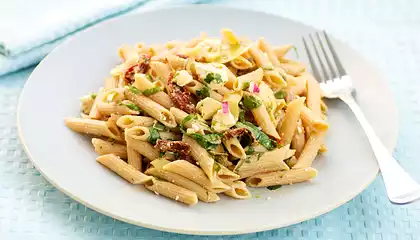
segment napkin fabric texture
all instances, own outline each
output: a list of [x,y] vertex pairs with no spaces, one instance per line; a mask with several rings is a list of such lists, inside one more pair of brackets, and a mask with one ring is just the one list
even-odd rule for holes
[[132,12],[145,11],[164,6],[179,5],[189,3],[198,3],[198,0],[99,0],[39,0],[35,1],[21,0],[5,1],[0,8],[0,76],[36,64],[40,61],[52,50],[70,36],[77,32],[102,21],[124,14]]

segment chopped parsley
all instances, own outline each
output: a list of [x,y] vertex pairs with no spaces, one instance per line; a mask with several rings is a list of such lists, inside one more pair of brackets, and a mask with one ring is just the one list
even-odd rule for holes
[[135,94],[140,94],[141,92],[139,89],[131,85],[127,87],[129,88],[128,89]]
[[244,82],[243,85],[242,90],[249,88],[250,84],[250,82]]
[[239,113],[239,118],[238,116],[239,120],[240,121],[242,122],[245,121],[245,111],[241,109]]
[[278,99],[284,99],[286,96],[286,92],[285,92],[281,90],[280,90],[274,94],[275,98]]
[[156,144],[156,142],[159,138],[160,140],[160,135],[158,129],[157,129],[153,127],[149,128],[149,130],[150,135],[147,140],[149,140],[147,141],[153,144]]
[[173,79],[174,79],[179,76],[179,72],[176,72],[173,77]]
[[148,74],[145,75],[148,80],[153,81],[153,79],[152,75]]
[[165,152],[160,152],[159,154],[159,158],[162,158],[165,154]]
[[276,148],[276,142],[270,139],[265,133],[260,130],[254,125],[252,123],[248,122],[244,121],[246,122],[238,122],[234,125],[238,128],[245,128],[249,130],[257,141],[268,150],[272,150],[272,149]]
[[132,103],[121,103],[119,104],[127,107],[130,109],[135,111],[139,111],[140,112],[141,110],[138,106]]
[[150,88],[143,91],[143,93],[145,96],[149,96],[161,91],[161,88],[159,87],[152,87],[154,88]]
[[180,128],[181,132],[183,132],[184,134],[185,130],[185,124],[192,120],[197,118],[198,117],[194,114],[190,114],[184,118],[181,122],[180,124]]
[[213,169],[216,173],[220,171],[221,169],[220,165],[219,164],[215,162],[213,166]]
[[273,190],[271,191],[276,190],[282,187],[282,185],[276,185],[272,186],[268,186],[267,189],[269,190]]
[[209,84],[214,81],[214,82],[218,84],[223,82],[222,77],[219,73],[208,73],[205,78],[204,81]]
[[248,146],[247,150],[244,152],[248,155],[255,153],[254,152],[254,148],[252,146]]
[[91,93],[90,95],[91,99],[95,100],[97,96],[97,94],[95,93]]
[[210,89],[206,86],[202,87],[204,88],[198,89],[196,91],[196,95],[201,99],[203,99],[207,97],[210,97]]
[[299,54],[297,49],[296,46],[294,46],[292,47],[296,55],[296,58],[299,59]]
[[261,106],[262,104],[262,102],[254,96],[250,95],[251,96],[244,96],[243,103],[246,108],[251,109],[257,108]]
[[217,146],[221,144],[221,139],[223,135],[221,134],[215,134],[217,133],[203,135],[196,133],[188,133],[190,134],[186,134],[198,142],[197,143],[207,150],[213,149],[217,147]]

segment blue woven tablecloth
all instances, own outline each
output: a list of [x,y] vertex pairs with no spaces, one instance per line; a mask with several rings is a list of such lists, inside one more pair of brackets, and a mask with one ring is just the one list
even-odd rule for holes
[[[118,221],[89,209],[66,196],[46,181],[32,165],[25,154],[18,140],[15,119],[16,106],[19,94],[27,78],[33,69],[29,68],[0,78],[0,239],[89,239],[263,239],[336,239],[340,240],[377,239],[383,240],[394,239],[420,240],[420,202],[402,206],[395,206],[388,202],[381,178],[377,179],[369,188],[348,203],[320,217],[290,227],[259,233],[234,236],[202,237],[168,233],[142,228]],[[384,72],[392,89],[399,108],[399,138],[394,155],[415,179],[420,182],[420,93],[420,0],[355,0],[351,1],[339,0],[300,0],[256,1],[232,0],[223,4],[245,8],[250,8],[282,15],[324,29],[362,53]]]

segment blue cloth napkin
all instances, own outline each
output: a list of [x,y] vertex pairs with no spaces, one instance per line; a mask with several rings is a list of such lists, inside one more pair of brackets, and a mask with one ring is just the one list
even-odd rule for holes
[[53,49],[61,43],[67,38],[77,32],[104,20],[130,12],[144,11],[164,6],[175,5],[199,2],[192,0],[104,0],[99,1],[95,0],[39,0],[35,1],[19,0],[5,2],[7,3],[0,8],[0,76],[36,64],[40,61]]

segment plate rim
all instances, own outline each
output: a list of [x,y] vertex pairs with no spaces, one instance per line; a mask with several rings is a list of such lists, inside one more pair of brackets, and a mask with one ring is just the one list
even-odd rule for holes
[[[155,9],[149,9],[112,18],[99,23],[78,32],[66,39],[43,58],[40,62],[34,69],[26,81],[20,93],[16,113],[17,132],[23,148],[28,158],[34,166],[48,182],[73,200],[91,209],[104,215],[126,223],[155,230],[181,234],[202,235],[210,235],[214,236],[225,235],[233,235],[246,234],[272,230],[294,225],[308,220],[316,218],[329,212],[341,206],[350,201],[365,190],[372,184],[379,174],[379,165],[369,181],[362,188],[352,192],[344,197],[340,202],[315,213],[308,217],[302,217],[292,222],[280,224],[275,224],[259,227],[249,228],[241,230],[223,231],[208,231],[204,230],[200,231],[188,230],[167,227],[131,220],[127,218],[116,215],[101,208],[93,205],[88,201],[84,200],[73,194],[48,177],[39,167],[29,150],[22,132],[20,121],[20,117],[24,93],[27,85],[36,71],[43,65],[46,59],[60,48],[64,47],[79,35],[115,21],[126,18],[134,18],[145,13],[150,13],[162,11],[170,9],[195,9],[199,8],[210,9],[221,9],[234,11],[238,11],[268,15],[272,17],[280,18],[284,20],[296,23],[318,30],[318,28],[308,23],[286,17],[279,14],[268,13],[260,10],[248,9],[239,7],[227,6],[216,4],[201,4],[197,5],[191,4],[192,5],[170,6],[166,6]],[[385,85],[396,111],[395,139],[392,142],[388,150],[394,151],[397,143],[399,126],[398,121],[399,110],[396,104],[394,95],[389,85],[385,80],[386,78],[382,72],[368,59],[345,42],[330,35],[352,51],[356,52],[361,58],[372,66],[374,71],[378,74],[381,80],[386,82]]]

